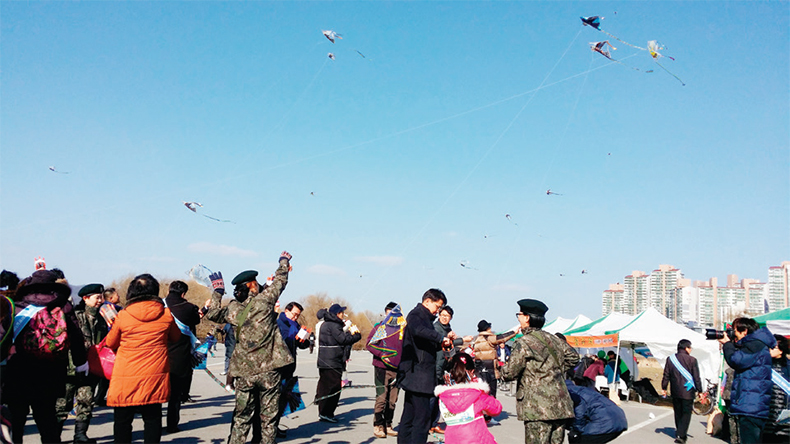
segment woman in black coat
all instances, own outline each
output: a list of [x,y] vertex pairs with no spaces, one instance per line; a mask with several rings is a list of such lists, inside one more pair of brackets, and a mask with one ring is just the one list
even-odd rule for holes
[[323,318],[324,322],[320,329],[318,341],[319,345],[318,359],[319,379],[316,391],[316,403],[318,404],[320,421],[336,423],[334,416],[342,387],[342,374],[345,368],[345,348],[361,340],[361,334],[355,326],[351,325],[348,331],[345,331],[345,307],[338,304],[333,304]]

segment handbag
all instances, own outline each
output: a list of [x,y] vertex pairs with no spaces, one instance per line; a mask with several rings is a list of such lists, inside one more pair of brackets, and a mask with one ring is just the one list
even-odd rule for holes
[[102,377],[109,380],[111,377],[116,356],[115,352],[105,345],[106,337],[98,344],[91,346],[88,350],[88,361],[90,373],[96,376]]

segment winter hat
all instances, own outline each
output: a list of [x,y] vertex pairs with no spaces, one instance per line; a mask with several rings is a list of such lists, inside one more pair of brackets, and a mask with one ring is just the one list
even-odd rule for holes
[[34,272],[31,276],[25,279],[25,285],[21,286],[17,291],[17,296],[23,296],[35,293],[45,293],[56,292],[60,294],[71,295],[71,289],[68,285],[56,282],[60,277],[56,272],[49,270],[39,270]]
[[385,311],[387,310],[391,310],[397,306],[398,304],[395,302],[389,302],[385,307]]
[[597,352],[597,356],[602,359],[604,359],[606,356],[606,354],[604,350],[600,350]]
[[478,324],[477,326],[478,332],[482,332],[488,330],[493,325],[485,320],[481,320]]

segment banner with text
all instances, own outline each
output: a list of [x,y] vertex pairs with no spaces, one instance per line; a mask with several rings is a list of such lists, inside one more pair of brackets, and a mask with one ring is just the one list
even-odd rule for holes
[[593,348],[616,347],[618,343],[618,334],[609,334],[611,335],[593,336],[567,336],[566,339],[569,345],[575,348]]

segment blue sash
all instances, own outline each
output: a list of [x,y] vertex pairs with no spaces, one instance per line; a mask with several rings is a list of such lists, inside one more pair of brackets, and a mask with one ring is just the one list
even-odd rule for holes
[[19,334],[33,317],[41,310],[45,308],[44,306],[28,305],[14,317],[13,326],[13,330],[14,332],[12,342],[15,342]]
[[669,359],[670,359],[673,364],[680,373],[686,380],[684,386],[688,392],[694,390],[695,386],[693,379],[691,375],[685,367],[683,367],[677,359],[676,355],[670,355]]
[[788,395],[790,395],[790,383],[782,376],[783,375],[772,368],[772,382],[777,385]]
[[[191,331],[189,327],[178,319],[171,311],[171,314],[177,326],[183,335],[190,337],[191,346],[191,350],[194,354],[196,348],[199,341]],[[166,308],[168,307],[166,300],[162,299]]]

